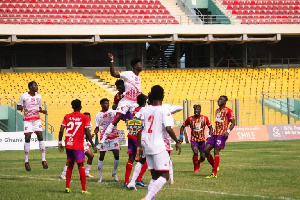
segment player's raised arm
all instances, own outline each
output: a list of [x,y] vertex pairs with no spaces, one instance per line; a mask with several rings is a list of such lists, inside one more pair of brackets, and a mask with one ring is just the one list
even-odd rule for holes
[[111,65],[110,63],[110,72],[111,76],[115,77],[116,78],[120,78],[120,76],[119,72],[116,72],[114,68],[114,58],[112,53],[108,53],[108,57],[110,58]]
[[66,126],[61,125],[59,133],[58,149],[61,153],[63,151],[62,140],[63,135],[65,127]]
[[180,155],[181,151],[181,147],[180,143],[177,138],[172,128],[170,127],[172,126],[168,126],[167,125],[166,130],[170,136],[176,143],[176,152],[178,149],[178,155]]
[[92,137],[90,133],[90,129],[89,128],[85,128],[85,132],[86,138],[90,143],[93,148],[95,154],[96,152],[97,154],[97,148],[96,148],[94,143],[92,139]]

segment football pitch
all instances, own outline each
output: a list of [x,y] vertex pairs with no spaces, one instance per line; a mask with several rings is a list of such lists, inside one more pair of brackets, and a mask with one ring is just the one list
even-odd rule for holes
[[[205,179],[205,177],[211,173],[211,167],[207,161],[201,164],[201,170],[199,174],[193,174],[192,153],[189,144],[182,144],[182,154],[177,156],[177,152],[173,151],[171,155],[173,161],[175,185],[166,184],[158,194],[156,199],[255,199],[278,199],[289,200],[300,199],[300,140],[293,141],[242,142],[238,143],[227,143],[225,150],[221,152],[220,163],[220,169],[217,179]],[[137,187],[138,191],[123,189],[123,183],[125,171],[125,166],[128,158],[127,151],[127,147],[122,147],[120,154],[120,161],[118,172],[119,182],[115,182],[111,176],[113,168],[113,156],[111,152],[107,152],[104,162],[102,183],[97,183],[97,164],[99,157],[99,152],[95,156],[91,172],[94,178],[87,178],[87,189],[92,195],[81,194],[81,186],[77,167],[74,167],[71,185],[72,193],[68,194],[64,193],[65,185],[65,181],[59,178],[66,161],[66,157],[65,152],[61,153],[55,148],[48,148],[46,154],[49,169],[43,170],[41,163],[41,156],[39,150],[31,150],[29,154],[29,159],[32,170],[28,173],[24,167],[24,151],[0,151],[0,186],[1,190],[0,199],[103,199],[132,200],[139,199],[145,196],[147,192],[147,188]],[[147,171],[144,176],[143,181],[148,184],[150,180],[150,173]]]

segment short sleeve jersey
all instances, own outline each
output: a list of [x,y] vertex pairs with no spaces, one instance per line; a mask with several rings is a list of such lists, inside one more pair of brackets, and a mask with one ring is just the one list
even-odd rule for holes
[[[137,135],[131,132],[129,132],[127,136],[129,138],[134,139],[132,140],[137,140]],[[136,114],[140,112],[139,111],[143,108],[142,107],[139,107],[135,108],[135,109],[133,113],[133,116],[134,118]]]
[[79,112],[74,112],[70,114],[68,114],[63,118],[62,126],[66,127],[66,134],[65,139],[66,149],[79,150],[84,150],[85,129],[86,128],[90,128],[90,124],[89,117]]
[[125,97],[130,100],[135,101],[137,100],[137,97],[140,93],[141,95],[141,81],[140,77],[135,74],[134,72],[130,71],[126,71],[121,73],[120,74],[120,78],[124,79],[125,93]]
[[193,116],[188,117],[184,123],[183,126],[190,126],[191,130],[191,141],[200,142],[206,141],[205,140],[205,133],[204,135],[205,126],[211,126],[211,124],[207,116],[200,115],[199,117]]
[[124,95],[118,92],[114,97],[114,100],[113,105],[118,105],[119,101],[124,97]]
[[170,112],[166,109],[161,106],[153,106],[151,105],[146,107],[143,109],[143,113],[141,116],[142,121],[143,119],[143,124],[144,128],[142,132],[141,140],[141,144],[145,155],[152,154],[157,154],[161,152],[166,151],[166,149],[164,141],[164,132],[166,131],[166,127],[174,125],[173,124],[173,118]]
[[42,102],[41,95],[35,93],[35,95],[32,95],[28,92],[26,92],[22,94],[19,100],[17,105],[19,105],[23,106],[24,112],[23,120],[25,121],[29,121],[36,120],[40,119],[39,110],[40,107],[42,107]]
[[[112,122],[116,115],[116,111],[110,109],[106,111],[107,112],[103,111],[99,112],[96,116],[95,120],[95,124],[99,129],[100,134],[100,138],[102,138],[105,131],[109,124]],[[114,127],[112,132],[108,135],[107,139],[113,139],[118,138],[118,131],[116,127]]]
[[227,107],[223,107],[216,110],[215,131],[214,129],[213,135],[224,135],[228,128],[229,123],[231,119],[234,119],[234,117],[233,113],[231,109]]

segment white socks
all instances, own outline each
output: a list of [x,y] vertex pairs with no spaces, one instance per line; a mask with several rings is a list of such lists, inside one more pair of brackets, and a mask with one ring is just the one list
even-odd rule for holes
[[169,165],[169,175],[171,183],[173,180],[174,182],[173,175],[173,171],[172,160],[170,160]]
[[66,165],[63,170],[62,174],[65,175],[66,175],[67,170],[68,166]]
[[102,178],[103,166],[103,161],[98,160],[98,177],[99,179]]
[[148,187],[148,193],[146,197],[144,198],[147,200],[153,200],[151,199],[155,198],[156,194],[160,191],[167,181],[164,177],[160,176],[157,180],[152,183],[151,184],[152,178]]
[[28,156],[30,149],[30,143],[26,143],[25,141],[24,146],[25,159],[25,163],[28,162],[29,162]]
[[142,165],[140,162],[137,162],[137,164],[135,166],[131,181],[130,183],[135,184],[135,182],[141,171]]
[[114,163],[114,167],[113,174],[116,174],[119,163],[119,160],[116,160],[115,158]]
[[85,173],[88,174],[89,174],[91,167],[90,163],[89,165],[88,163],[85,168]]
[[42,161],[46,161],[45,145],[44,141],[39,141],[39,147],[41,152],[42,160]]

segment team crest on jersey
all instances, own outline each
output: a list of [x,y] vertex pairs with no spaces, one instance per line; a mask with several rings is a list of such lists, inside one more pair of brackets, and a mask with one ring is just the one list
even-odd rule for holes
[[142,120],[134,118],[133,119],[127,120],[126,124],[127,128],[127,130],[129,130],[132,134],[136,135],[142,128]]

